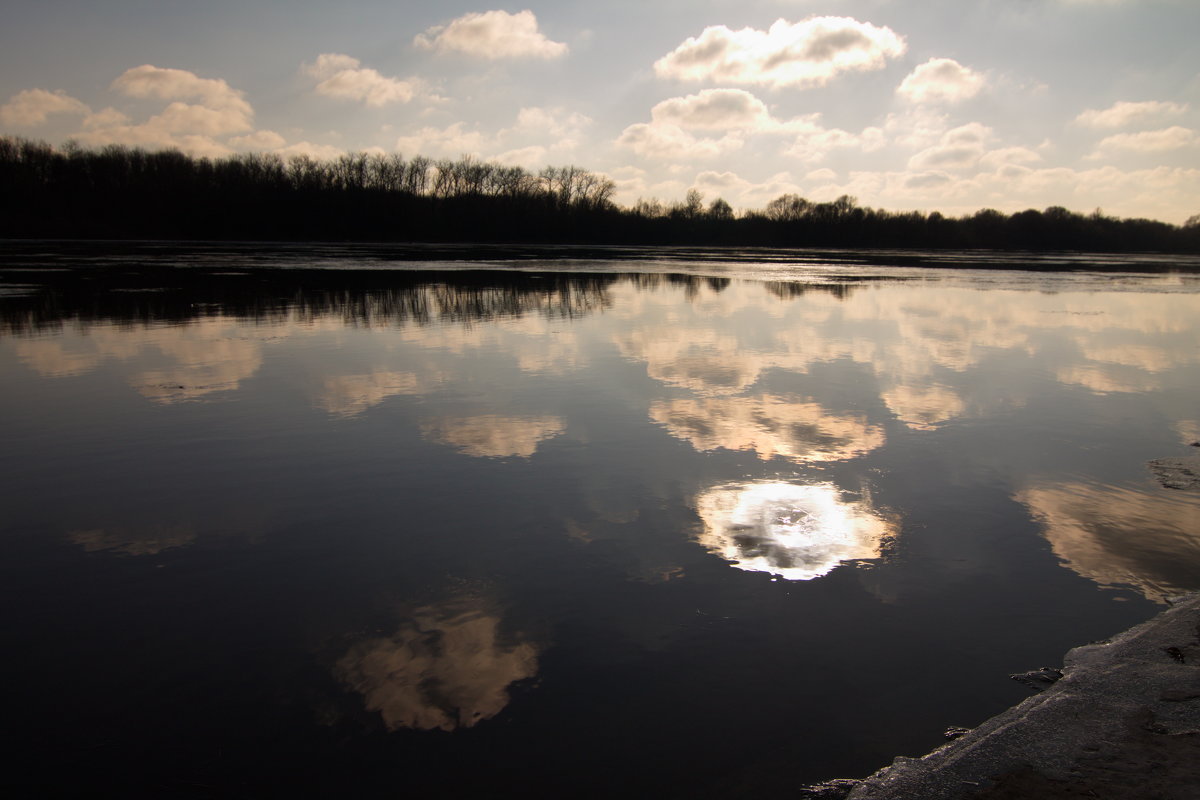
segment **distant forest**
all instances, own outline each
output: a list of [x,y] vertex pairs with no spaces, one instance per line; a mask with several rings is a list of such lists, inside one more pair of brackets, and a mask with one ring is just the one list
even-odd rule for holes
[[1200,252],[1200,214],[1181,226],[1145,219],[1117,219],[1098,212],[1083,215],[1058,207],[1007,214],[988,208],[956,219],[936,212],[893,212],[860,206],[852,196],[818,203],[790,193],[772,200],[762,209],[737,212],[721,197],[708,202],[695,190],[675,204],[642,199],[629,209],[613,203],[614,183],[604,176],[574,166],[546,167],[538,173],[467,157],[451,160],[355,153],[328,160],[254,153],[214,159],[190,157],[174,150],[152,151],[112,145],[95,151],[68,144],[63,147],[12,137],[0,137],[0,238],[58,238],[519,243],[890,248],[983,248],[1044,250]]

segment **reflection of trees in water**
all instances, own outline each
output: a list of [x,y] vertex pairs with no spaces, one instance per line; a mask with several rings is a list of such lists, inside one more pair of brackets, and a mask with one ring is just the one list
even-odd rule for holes
[[0,332],[21,334],[57,329],[68,323],[181,323],[224,315],[264,322],[311,321],[330,317],[357,326],[480,322],[535,314],[562,319],[580,318],[611,307],[608,289],[621,282],[668,282],[698,289],[702,286],[721,288],[728,280],[693,276],[644,276],[486,271],[449,272],[309,270],[258,270],[233,274],[212,270],[158,268],[145,271],[103,269],[90,273],[73,271],[0,274],[0,284],[22,284],[19,294],[0,294]]
[[379,713],[387,729],[448,730],[471,727],[500,713],[509,703],[508,687],[515,682],[535,676],[538,670],[538,648],[532,643],[504,636],[499,615],[491,614],[479,601],[464,601],[443,606],[421,608],[392,635],[358,642],[335,665],[334,674],[345,686],[362,695],[366,710]]

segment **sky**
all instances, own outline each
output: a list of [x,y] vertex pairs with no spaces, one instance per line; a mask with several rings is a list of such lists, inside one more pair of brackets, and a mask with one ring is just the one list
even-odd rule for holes
[[453,159],[467,154],[531,169],[572,164],[612,177],[623,206],[645,198],[677,203],[691,188],[741,209],[758,208],[787,192],[823,202],[848,193],[864,206],[962,215],[986,207],[1008,212],[1059,205],[1075,211],[1183,222],[1200,211],[1200,1],[1184,0],[569,0],[501,5],[491,0],[345,0],[338,4],[308,0],[19,0],[8,5],[0,35],[0,133],[51,142],[173,148],[204,157],[258,151],[330,157],[355,150]]

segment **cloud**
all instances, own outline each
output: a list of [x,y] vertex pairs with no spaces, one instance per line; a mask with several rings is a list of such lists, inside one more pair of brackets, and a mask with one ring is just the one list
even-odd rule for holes
[[322,144],[318,144],[306,141],[302,141],[274,150],[283,157],[304,156],[319,160],[326,160],[336,158],[344,154],[344,150],[335,146]]
[[916,67],[902,82],[896,90],[897,94],[915,103],[955,103],[964,101],[973,97],[984,87],[985,80],[982,75],[949,58],[932,58],[928,61]]
[[524,10],[514,14],[501,10],[469,13],[452,21],[447,25],[433,27],[415,37],[414,44],[419,48],[444,52],[458,52],[489,60],[512,59],[553,59],[562,57],[569,51],[566,44],[552,41],[540,32],[537,19],[532,11]]
[[51,114],[89,114],[91,109],[85,104],[60,90],[53,92],[41,89],[22,90],[11,98],[9,102],[0,107],[0,125],[33,126],[45,123]]
[[150,119],[146,124],[150,127],[170,133],[192,134],[212,137],[244,132],[253,128],[251,119],[239,109],[223,108],[219,109],[173,101],[164,111]]
[[706,159],[741,148],[744,143],[741,137],[732,133],[719,139],[694,137],[677,125],[662,123],[639,123],[627,127],[617,139],[616,143],[631,150],[640,156],[651,159],[681,160]]
[[1187,105],[1173,102],[1157,101],[1132,102],[1120,101],[1104,110],[1088,109],[1076,116],[1075,123],[1094,128],[1123,128],[1141,124],[1145,122],[1182,114],[1187,110]]
[[253,115],[252,109],[241,91],[233,89],[224,80],[202,78],[188,71],[168,68],[161,68],[146,64],[126,71],[112,82],[111,88],[132,97],[171,100],[199,100],[203,106],[214,109],[232,110],[249,117]]
[[1042,161],[1041,155],[1034,151],[1027,148],[1013,146],[1015,147],[1000,148],[987,153],[979,159],[981,166],[997,169],[1012,165],[1028,165]]
[[909,162],[909,168],[918,170],[933,169],[964,169],[976,165],[985,154],[984,144],[991,134],[991,130],[979,123],[970,123],[946,132],[938,145],[926,149],[913,156]]
[[252,150],[276,150],[284,148],[286,144],[284,137],[274,131],[266,130],[260,130],[245,136],[235,137],[227,141],[232,146]]
[[418,80],[404,80],[386,77],[374,69],[362,68],[360,60],[344,54],[328,53],[319,55],[313,63],[302,65],[301,72],[319,80],[314,90],[319,95],[361,102],[370,107],[380,107],[394,103],[408,103],[424,90],[423,83]]
[[1118,151],[1141,153],[1154,153],[1196,146],[1200,141],[1195,131],[1179,126],[1174,126],[1161,130],[1116,134],[1105,138],[1097,145],[1097,149],[1088,158],[1100,158]]
[[948,117],[928,106],[917,106],[903,113],[890,113],[881,127],[891,142],[904,147],[917,148],[927,147],[937,142],[949,127]]
[[696,81],[709,80],[718,82],[805,88],[824,85],[843,72],[875,70],[883,67],[888,58],[902,55],[906,48],[904,40],[892,30],[846,17],[809,17],[798,24],[779,19],[766,31],[748,28],[735,31],[723,25],[706,27],[700,36],[690,38],[654,64],[658,77]]
[[765,104],[751,93],[739,89],[707,89],[693,95],[668,99],[656,104],[650,112],[654,123],[671,124],[684,129],[718,130],[763,128],[772,122],[770,114]]
[[801,160],[807,163],[815,163],[824,159],[832,150],[841,148],[850,149],[858,149],[864,152],[873,152],[882,148],[886,143],[886,138],[882,129],[875,127],[866,128],[861,134],[855,134],[839,129],[825,129],[817,127],[799,135],[790,147],[785,150],[784,154]]
[[426,126],[398,137],[394,146],[402,153],[426,155],[432,157],[457,157],[465,154],[516,164],[542,163],[547,156],[567,154],[579,146],[587,129],[594,121],[586,115],[560,107],[526,107],[520,109],[512,126],[494,131],[484,131],[477,128],[468,128],[464,122],[455,122],[443,128]]
[[457,157],[464,154],[479,155],[493,147],[494,140],[477,130],[467,130],[464,123],[458,122],[441,129],[428,126],[408,135],[398,137],[395,144],[397,151],[414,155]]
[[[594,121],[586,115],[560,107],[524,107],[518,113],[516,123],[510,128],[501,130],[498,135],[501,140],[536,138],[545,141],[548,137],[550,141],[544,149],[559,151],[567,151],[577,147],[586,129],[593,125]],[[518,149],[530,150],[531,146]]]
[[75,137],[83,144],[97,147],[112,144],[155,149],[177,149],[195,156],[218,157],[230,155],[234,151],[216,138],[253,131],[254,111],[241,92],[229,86],[224,80],[203,78],[184,70],[143,65],[126,71],[113,81],[110,88],[132,97],[172,100],[160,113],[137,125],[125,114],[113,108],[90,114],[83,120],[83,131]]

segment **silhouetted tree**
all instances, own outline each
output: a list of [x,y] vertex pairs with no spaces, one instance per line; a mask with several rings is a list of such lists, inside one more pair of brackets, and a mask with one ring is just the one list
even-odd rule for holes
[[1180,226],[1144,219],[1116,219],[1097,210],[1085,216],[1059,206],[1007,215],[989,208],[955,220],[937,212],[891,212],[863,207],[849,194],[821,203],[788,193],[738,215],[723,197],[705,207],[700,190],[690,189],[684,200],[665,207],[657,198],[641,199],[629,210],[613,204],[616,185],[610,178],[573,165],[546,167],[536,173],[467,156],[435,161],[416,155],[351,153],[323,161],[303,155],[245,154],[216,159],[195,158],[170,150],[152,152],[114,145],[90,151],[70,142],[60,148],[24,139],[0,136],[0,237],[389,240],[761,245],[765,246],[938,247],[1200,251],[1200,214]]

